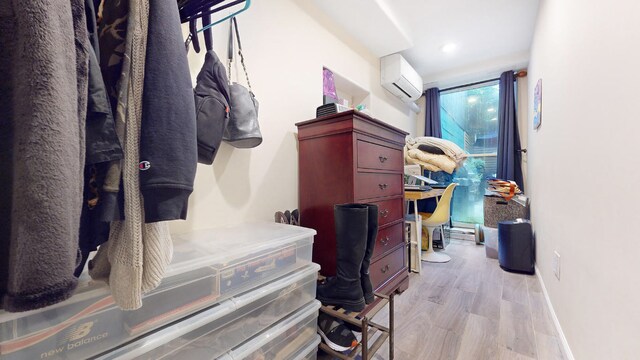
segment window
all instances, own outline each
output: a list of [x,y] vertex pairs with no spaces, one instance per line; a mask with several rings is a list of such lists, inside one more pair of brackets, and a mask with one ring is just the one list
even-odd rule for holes
[[452,207],[452,218],[454,222],[483,224],[483,198],[487,177],[495,177],[497,169],[498,119],[499,86],[497,82],[492,82],[479,87],[466,88],[440,93],[442,134],[443,138],[452,141],[470,154],[469,158],[465,161],[464,166],[454,172],[452,180],[460,185],[455,190]]

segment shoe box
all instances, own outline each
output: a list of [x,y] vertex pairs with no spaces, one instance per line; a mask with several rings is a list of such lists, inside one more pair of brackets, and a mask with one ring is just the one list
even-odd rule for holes
[[316,335],[315,339],[307,344],[305,348],[302,349],[290,359],[294,360],[317,360],[318,351],[318,347],[321,341],[320,335]]
[[317,330],[317,319],[320,306],[320,301],[314,300],[270,328],[260,333],[241,345],[233,349],[223,356],[218,358],[220,360],[253,360],[276,359],[289,359],[293,360],[314,358],[313,354],[308,352],[310,347],[313,346],[313,352],[317,351],[317,345],[319,344]]
[[3,360],[26,359],[59,359],[95,357],[171,323],[252,290],[311,264],[311,258],[314,230],[274,223],[259,223],[232,227],[198,231],[187,234],[174,236],[174,257],[166,272],[165,277],[157,288],[143,297],[143,307],[134,311],[124,311],[116,306],[106,285],[101,282],[94,282],[85,273],[81,278],[75,294],[68,300],[46,308],[22,313],[9,313],[0,311],[0,354]]
[[281,320],[310,304],[314,304],[317,274],[320,267],[315,264],[310,264],[281,278],[266,284],[256,289],[234,297],[122,347],[117,349],[98,358],[100,360],[123,360],[136,358],[140,360],[173,359],[187,360],[214,359],[226,355],[239,345],[262,332],[269,334],[268,338],[275,336],[274,329],[284,329]]

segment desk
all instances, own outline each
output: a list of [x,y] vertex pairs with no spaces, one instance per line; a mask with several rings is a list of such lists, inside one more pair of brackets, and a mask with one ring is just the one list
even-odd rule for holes
[[[418,213],[418,200],[433,198],[439,198],[443,194],[445,189],[432,189],[428,191],[405,191],[405,200],[413,202],[415,219],[416,244],[410,243],[409,245],[410,259],[415,256],[416,258],[416,272],[420,273],[421,269],[422,253],[421,249],[422,235],[422,220]],[[414,250],[414,245],[416,245],[415,254],[413,254]]]
[[445,188],[439,189],[432,189],[428,191],[405,191],[405,199],[410,201],[414,201],[414,210],[417,210],[417,200],[432,198],[441,196],[444,192]]

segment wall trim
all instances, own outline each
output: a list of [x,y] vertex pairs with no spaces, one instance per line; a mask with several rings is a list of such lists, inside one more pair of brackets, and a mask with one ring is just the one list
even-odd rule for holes
[[561,327],[559,320],[556,314],[552,304],[544,282],[538,267],[536,263],[535,268],[536,275],[541,285],[542,290],[553,321],[560,338],[565,356],[570,360],[575,360],[571,350],[568,342]]

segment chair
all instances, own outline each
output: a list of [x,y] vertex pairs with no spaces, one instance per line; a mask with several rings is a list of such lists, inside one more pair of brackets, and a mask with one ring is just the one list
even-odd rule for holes
[[449,222],[450,218],[450,206],[453,193],[454,190],[457,185],[455,182],[447,186],[439,201],[436,208],[431,216],[423,219],[422,224],[427,227],[429,236],[429,247],[423,255],[422,260],[427,262],[442,263],[447,262],[451,260],[450,256],[441,252],[435,252],[433,248],[433,238],[435,229]]

